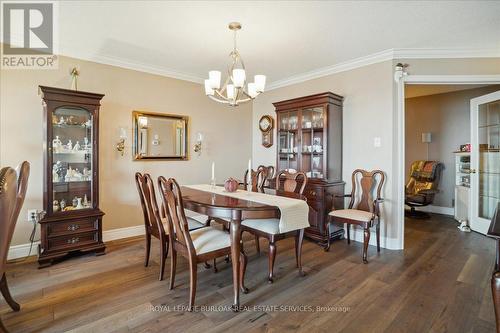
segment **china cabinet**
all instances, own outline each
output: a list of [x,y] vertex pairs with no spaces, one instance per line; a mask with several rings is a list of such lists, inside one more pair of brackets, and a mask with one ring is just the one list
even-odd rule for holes
[[51,265],[53,261],[76,251],[87,252],[92,251],[98,255],[104,254],[105,246],[102,240],[102,218],[104,214],[98,207],[99,180],[98,175],[98,135],[100,99],[105,95],[41,86],[40,93],[42,97],[44,117],[44,171],[43,200],[45,215],[40,221],[41,231],[41,242],[39,248],[39,263],[40,267]]
[[[277,170],[301,171],[307,174],[308,182],[304,194],[306,195],[310,209],[309,220],[311,227],[306,230],[306,236],[326,246],[328,234],[326,229],[328,214],[334,207],[338,209],[343,208],[343,200],[340,196],[344,194],[344,183],[342,179],[342,107],[343,97],[329,92],[273,103],[277,116]],[[331,231],[332,237],[338,237],[343,234],[343,230],[339,229]],[[273,187],[275,182],[271,182]]]

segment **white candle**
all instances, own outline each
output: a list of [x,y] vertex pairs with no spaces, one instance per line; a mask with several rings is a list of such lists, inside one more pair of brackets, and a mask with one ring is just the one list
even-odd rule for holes
[[212,162],[211,178],[211,180],[214,180],[215,178],[215,162]]
[[249,159],[248,164],[248,184],[251,184],[252,174],[251,176],[252,166],[251,159]]

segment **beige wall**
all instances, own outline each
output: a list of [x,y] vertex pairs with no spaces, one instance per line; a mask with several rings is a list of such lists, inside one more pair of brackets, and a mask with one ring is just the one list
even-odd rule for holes
[[[149,172],[155,177],[162,175],[176,177],[182,185],[209,181],[211,161],[215,161],[217,181],[230,176],[240,176],[251,154],[251,133],[252,107],[249,103],[234,109],[223,106],[206,98],[202,86],[198,84],[60,56],[59,70],[1,70],[0,77],[0,166],[15,166],[24,159],[31,162],[31,173],[26,200],[17,225],[12,245],[27,243],[31,227],[26,218],[28,208],[42,208],[42,123],[42,107],[37,86],[42,85],[69,88],[71,82],[69,74],[70,68],[75,65],[80,67],[79,90],[104,93],[100,116],[100,207],[106,214],[103,221],[104,230],[134,226],[143,224],[133,176],[135,171]],[[186,115],[190,117],[190,137],[191,147],[197,132],[201,131],[205,137],[204,150],[199,158],[190,147],[190,161],[171,161],[133,162],[131,156],[131,110],[142,110]],[[121,125],[129,130],[125,157],[121,157],[114,149]]]
[[421,133],[432,132],[432,141],[429,145],[429,159],[440,161],[445,164],[440,183],[440,192],[436,195],[433,205],[443,207],[453,207],[455,176],[455,158],[452,152],[458,150],[461,144],[470,143],[470,99],[492,92],[500,90],[500,85],[491,85],[493,86],[411,98],[405,99],[405,121],[406,125],[405,138],[405,160],[406,174],[405,179],[409,178],[410,165],[414,161],[427,159],[427,145],[421,141]]
[[[276,118],[272,103],[283,100],[329,91],[344,96],[343,125],[343,179],[348,181],[353,170],[357,168],[372,169],[382,169],[387,175],[387,183],[384,189],[383,197],[389,199],[383,204],[382,245],[391,246],[385,243],[385,235],[389,235],[388,242],[392,242],[391,235],[396,233],[391,230],[396,226],[393,217],[393,203],[392,184],[393,180],[392,159],[393,126],[392,111],[392,62],[388,61],[332,75],[269,91],[260,96],[254,101],[253,110],[253,123],[256,124],[262,115],[268,114]],[[254,164],[276,165],[276,144],[269,148],[264,148],[261,144],[261,134],[257,126],[253,126],[253,152]],[[374,148],[373,141],[375,137],[380,137],[383,145],[379,148]],[[349,192],[352,184],[347,184],[346,188]]]
[[[409,74],[430,75],[483,75],[500,74],[500,58],[476,58],[472,59],[397,59],[367,66],[345,72],[338,73],[266,92],[255,100],[253,108],[253,156],[255,165],[262,164],[275,164],[275,145],[268,150],[260,145],[261,135],[256,125],[259,118],[266,113],[275,116],[272,102],[328,91],[345,96],[343,134],[343,179],[348,180],[352,170],[359,167],[369,169],[379,168],[385,171],[388,177],[384,192],[382,232],[382,246],[390,248],[401,248],[403,221],[397,221],[397,208],[395,204],[399,190],[396,177],[398,169],[397,138],[398,125],[397,110],[398,101],[397,86],[393,78],[393,68],[396,63],[403,62],[410,64],[408,70]],[[373,137],[381,137],[382,144],[380,148],[373,148]],[[349,183],[346,190],[350,189]]]

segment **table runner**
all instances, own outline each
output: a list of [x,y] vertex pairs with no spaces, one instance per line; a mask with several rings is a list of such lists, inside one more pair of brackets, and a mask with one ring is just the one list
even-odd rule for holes
[[250,192],[243,190],[238,190],[235,192],[229,192],[225,191],[224,187],[202,184],[198,185],[185,185],[186,187],[212,193],[254,202],[278,207],[282,216],[279,221],[279,229],[280,233],[285,233],[291,231],[305,228],[310,226],[308,221],[309,205],[303,200],[268,194],[256,192]]

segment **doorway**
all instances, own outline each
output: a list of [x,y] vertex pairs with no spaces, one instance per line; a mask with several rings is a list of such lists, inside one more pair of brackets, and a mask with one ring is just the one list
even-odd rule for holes
[[397,179],[396,184],[399,192],[396,201],[396,213],[398,224],[398,240],[401,249],[404,248],[404,238],[405,230],[404,226],[405,196],[406,173],[405,162],[405,96],[405,86],[410,85],[483,85],[500,84],[500,75],[466,75],[462,76],[456,75],[445,75],[441,76],[431,75],[408,75],[404,73],[404,69],[396,68],[395,79],[397,83],[397,102],[396,135],[397,139],[396,143],[396,161]]

